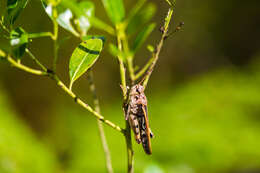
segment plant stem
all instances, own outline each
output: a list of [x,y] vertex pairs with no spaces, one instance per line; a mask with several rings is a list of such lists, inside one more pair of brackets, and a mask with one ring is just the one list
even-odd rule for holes
[[150,58],[149,60],[145,65],[135,76],[135,80],[139,79],[146,71],[151,65],[154,60],[154,57]]
[[122,133],[123,134],[125,134],[124,129],[123,129],[117,125],[110,121],[105,119],[101,114],[93,110],[93,108],[79,98],[60,80],[56,74],[52,72],[47,70],[47,72],[42,71],[33,69],[15,61],[15,60],[8,55],[6,57],[6,55],[0,48],[0,54],[1,56],[5,55],[4,56],[3,58],[7,58],[6,59],[12,66],[22,70],[29,73],[36,75],[44,76],[48,76],[55,81],[56,81],[56,84],[66,93],[71,97],[75,100],[74,101],[85,109],[92,113],[96,118],[114,129]]
[[53,36],[52,35],[53,43],[53,57],[54,55],[53,64],[53,71],[56,72],[57,61],[58,57],[58,46],[57,42],[58,36],[58,24],[56,18],[57,20],[58,15],[56,7],[54,7],[53,10]]
[[41,61],[38,61],[38,60],[27,47],[25,50],[31,58],[38,66],[42,68],[43,71],[47,72],[47,68],[43,65],[39,62]]
[[124,133],[124,130],[110,121],[105,119],[104,117],[97,112],[95,111],[87,104],[80,99],[70,90],[69,89],[55,74],[51,74],[49,73],[51,78],[55,80],[56,81],[58,86],[62,89],[69,95],[73,98],[75,102],[90,112],[99,120],[108,125],[114,129],[122,133]]
[[133,164],[134,166],[134,154],[132,145],[131,132],[131,128],[128,121],[126,119],[125,124],[126,122],[125,136],[127,151],[127,158],[128,158],[127,162],[128,168],[127,172],[129,173],[133,173],[134,171]]
[[32,33],[28,34],[28,37],[31,38],[47,37],[49,37],[53,38],[53,34],[50,32],[42,32],[38,33]]
[[125,49],[123,50],[127,56],[125,58],[127,61],[128,69],[130,76],[131,81],[133,82],[135,77],[133,63],[133,58],[131,54],[130,53],[129,48],[128,41],[125,31],[125,26],[124,24],[122,28],[121,26],[122,39],[121,37],[123,43],[123,47]]
[[145,89],[146,87],[150,77],[157,62],[159,57],[159,55],[161,51],[164,41],[167,36],[168,32],[169,24],[171,20],[173,12],[173,7],[171,6],[168,11],[166,18],[165,16],[164,28],[163,26],[162,36],[160,41],[156,48],[155,52],[153,54],[152,60],[153,58],[153,60],[150,67],[146,73],[143,79],[144,80],[143,85]]
[[6,58],[9,63],[13,66],[26,72],[28,72],[32,74],[39,75],[47,75],[47,72],[42,71],[33,69],[22,64],[16,61],[9,56],[6,57]]
[[[125,101],[127,98],[127,92],[126,81],[126,77],[124,64],[122,58],[118,57],[119,64],[120,70],[121,84],[123,93],[123,97]],[[121,40],[119,36],[117,36],[118,49],[121,51],[122,49],[122,44]]]
[[[99,133],[101,140],[104,152],[105,153],[106,163],[108,173],[113,173],[113,171],[111,157],[107,142],[105,135],[105,134],[102,122],[99,120],[97,120],[98,127],[99,131]],[[96,88],[93,79],[93,71],[91,70],[90,69],[88,77],[90,88],[90,92],[91,90],[95,109],[95,111],[98,113],[100,113],[100,109],[99,100],[96,93]]]
[[[126,144],[127,150],[127,164],[128,166],[127,171],[128,173],[132,173],[134,172],[133,163],[133,152],[131,136],[131,129],[128,121],[126,119],[125,122],[126,125],[125,130],[125,134],[124,132]],[[121,52],[124,45],[124,51],[128,51],[128,45],[126,41],[127,41],[124,33],[124,29],[121,28],[123,27],[118,26],[117,29],[118,29],[117,38],[118,48]],[[120,71],[122,86],[124,101],[125,104],[127,100],[127,91],[125,78],[126,74],[125,73],[125,69],[124,64],[121,58],[120,57],[118,58],[120,67]],[[128,62],[128,57],[126,57],[125,58]],[[130,69],[130,67],[128,64],[128,69]],[[123,46],[122,44],[122,40],[124,44],[123,43]],[[121,39],[124,38],[124,40]],[[131,77],[131,72],[130,75]]]

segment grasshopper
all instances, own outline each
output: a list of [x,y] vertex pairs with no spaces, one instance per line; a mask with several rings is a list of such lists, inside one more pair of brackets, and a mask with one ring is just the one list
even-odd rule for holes
[[143,148],[146,154],[152,154],[151,143],[151,139],[153,135],[149,127],[149,124],[147,112],[147,99],[144,93],[144,88],[141,84],[137,84],[133,86],[132,86],[129,92],[129,98],[128,103],[126,106],[126,110],[125,119],[129,121],[130,126],[134,132],[135,138],[138,144],[142,143]]

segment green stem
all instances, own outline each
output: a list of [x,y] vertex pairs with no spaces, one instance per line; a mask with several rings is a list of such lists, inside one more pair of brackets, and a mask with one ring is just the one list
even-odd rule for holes
[[125,25],[122,25],[121,29],[120,27],[122,35],[121,37],[123,44],[124,51],[127,56],[125,58],[127,61],[128,68],[130,76],[131,81],[133,82],[135,77],[133,63],[133,58],[131,54],[130,54],[128,41],[125,31]]
[[39,75],[43,75],[41,76],[47,75],[47,73],[42,71],[33,69],[22,64],[16,61],[9,56],[6,57],[6,58],[9,63],[13,66],[26,72],[28,72],[32,74]]
[[165,1],[171,6],[173,6],[173,3],[168,0]]
[[134,166],[133,168],[134,162],[134,154],[132,145],[131,132],[131,128],[128,121],[126,119],[125,123],[126,125],[125,134],[125,138],[127,150],[127,166],[128,164],[127,172],[129,173],[133,173],[134,171]]
[[[122,58],[118,57],[119,64],[120,70],[121,84],[123,93],[123,97],[125,101],[127,98],[127,93],[126,78],[125,69],[124,64]],[[121,51],[122,51],[122,44],[121,40],[119,36],[117,36],[118,49]]]
[[50,32],[41,32],[39,33],[32,33],[28,34],[28,37],[31,38],[47,37],[49,37],[53,38],[54,37],[52,33]]
[[[127,150],[127,164],[128,166],[127,171],[128,173],[132,173],[134,172],[133,163],[133,152],[131,136],[131,129],[128,121],[126,120],[125,122],[126,126],[124,136],[125,134],[125,138]],[[122,25],[118,25],[117,28],[118,33],[117,34],[117,35],[118,48],[121,52],[124,46],[124,52],[129,52],[128,44],[124,30],[124,28]],[[125,68],[123,63],[122,58],[118,58],[120,66],[120,73],[123,68],[123,73],[121,73],[122,91],[123,89],[124,102],[128,101],[127,100],[127,91],[125,77]],[[131,76],[130,67],[131,69],[132,65],[131,63],[129,64],[130,61],[132,61],[132,57],[131,60],[129,57],[125,57],[126,60],[127,58],[128,68],[128,69],[130,73],[130,78]],[[133,83],[132,77],[131,80]],[[123,41],[123,45],[122,43]]]
[[135,79],[134,69],[133,64],[133,58],[132,57],[128,57],[127,59],[128,67],[129,72],[131,81],[132,81],[132,85],[133,83],[133,82]]
[[[101,140],[104,152],[105,153],[106,163],[108,173],[113,173],[113,171],[111,157],[107,142],[105,135],[105,134],[102,122],[99,120],[97,120],[98,127],[99,131],[99,133]],[[96,113],[100,113],[100,109],[99,100],[96,93],[96,88],[93,79],[93,72],[91,69],[89,72],[88,78],[90,87],[90,91],[91,91],[94,103]]]
[[5,57],[7,60],[12,66],[22,70],[29,73],[42,76],[48,76],[55,81],[56,81],[56,84],[66,93],[71,97],[75,100],[74,101],[85,109],[92,113],[97,119],[123,134],[125,134],[124,129],[123,129],[117,125],[110,121],[105,119],[101,114],[97,112],[91,107],[79,98],[62,82],[55,73],[51,72],[46,72],[38,70],[33,69],[17,62],[12,58],[10,56],[6,56],[6,52],[5,54],[1,49],[0,51],[0,55],[5,55]]
[[3,24],[3,17],[0,21],[0,25],[3,29],[5,31],[9,34],[10,32],[7,27]]
[[123,129],[116,125],[112,122],[108,120],[107,120],[99,113],[93,110],[94,109],[80,99],[60,80],[59,79],[55,74],[49,74],[52,79],[54,79],[59,87],[74,99],[75,102],[93,114],[97,119],[113,128],[114,129],[122,133],[124,133],[124,131]]
[[139,79],[147,70],[151,65],[154,60],[154,57],[151,57],[147,63],[145,65],[135,76],[135,80]]
[[54,57],[53,62],[53,71],[56,72],[57,61],[58,57],[58,46],[57,42],[58,36],[58,24],[56,18],[57,20],[58,15],[56,7],[54,7],[53,10],[53,35],[52,37],[53,41],[53,53]]
[[32,53],[27,47],[25,50],[27,54],[28,52],[28,54],[31,58],[38,66],[42,68],[43,71],[47,72],[47,68],[43,65],[39,62],[41,61],[38,61],[38,60]]

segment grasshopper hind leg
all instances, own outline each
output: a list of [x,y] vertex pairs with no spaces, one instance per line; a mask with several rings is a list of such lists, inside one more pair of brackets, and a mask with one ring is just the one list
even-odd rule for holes
[[140,127],[136,116],[132,114],[130,114],[129,117],[129,122],[132,129],[134,133],[135,138],[138,144],[142,143],[141,142]]

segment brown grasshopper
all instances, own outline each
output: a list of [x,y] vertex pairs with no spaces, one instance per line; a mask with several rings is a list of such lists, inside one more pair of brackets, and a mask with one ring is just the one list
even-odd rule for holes
[[147,101],[146,97],[144,93],[144,88],[141,84],[137,84],[133,86],[132,86],[129,92],[129,98],[128,103],[126,106],[126,112],[125,119],[128,120],[131,127],[134,133],[136,141],[139,145],[142,141],[142,145],[146,154],[150,154],[152,153],[151,144],[151,139],[153,135],[149,127],[148,117],[147,112]]

